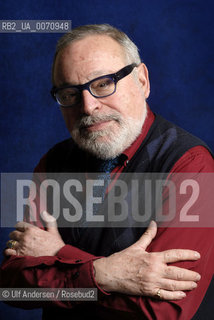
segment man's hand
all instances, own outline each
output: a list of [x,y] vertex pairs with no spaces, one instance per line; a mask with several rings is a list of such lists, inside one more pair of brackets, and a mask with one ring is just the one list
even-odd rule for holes
[[46,223],[46,231],[39,228],[28,223],[24,222],[20,222],[15,226],[16,230],[10,233],[10,239],[15,241],[15,247],[12,249],[7,248],[4,252],[6,256],[14,255],[29,256],[39,257],[37,256],[54,256],[65,244],[62,239],[58,231],[57,224],[55,218],[50,215],[45,211],[41,214],[43,219]]
[[127,294],[149,296],[164,300],[178,300],[184,298],[186,294],[182,291],[191,290],[197,287],[197,283],[200,279],[200,275],[197,273],[186,269],[173,266],[169,266],[166,264],[180,261],[193,260],[198,260],[200,257],[199,253],[191,250],[174,249],[161,252],[151,253],[146,252],[146,249],[156,235],[157,231],[157,227],[156,223],[152,221],[147,230],[137,242],[123,251],[113,254],[106,258],[102,258],[98,259],[93,262],[95,274],[95,278],[99,286],[103,289],[110,292],[117,292]]

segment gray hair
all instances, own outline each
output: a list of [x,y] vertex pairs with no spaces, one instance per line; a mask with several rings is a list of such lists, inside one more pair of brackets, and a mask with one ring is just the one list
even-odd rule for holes
[[75,41],[83,39],[88,36],[93,35],[105,35],[110,37],[116,41],[124,50],[125,57],[128,63],[132,63],[141,64],[141,59],[139,53],[139,51],[137,47],[125,33],[118,29],[108,24],[96,24],[92,25],[86,25],[80,26],[67,33],[60,38],[57,43],[56,50],[52,67],[52,83],[53,81],[53,74],[56,57],[61,50]]

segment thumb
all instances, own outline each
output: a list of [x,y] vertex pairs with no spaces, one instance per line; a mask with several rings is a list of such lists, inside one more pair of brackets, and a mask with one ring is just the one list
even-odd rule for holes
[[157,226],[156,222],[152,220],[149,225],[148,227],[141,237],[134,245],[140,246],[143,250],[146,250],[147,248],[155,237],[157,233]]
[[41,214],[41,216],[44,221],[45,222],[47,231],[53,233],[58,233],[58,229],[56,219],[46,211],[43,211]]

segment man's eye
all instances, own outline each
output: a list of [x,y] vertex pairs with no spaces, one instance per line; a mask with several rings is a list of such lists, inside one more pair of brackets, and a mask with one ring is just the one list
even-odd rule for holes
[[104,89],[112,85],[113,81],[110,79],[103,79],[95,81],[92,85],[92,88],[96,90],[103,89]]
[[74,99],[77,95],[77,92],[73,90],[65,90],[67,91],[63,91],[59,94],[61,99],[65,101],[68,100]]
[[61,105],[67,106],[75,104],[78,98],[78,93],[77,91],[70,88],[66,89],[65,89],[58,92],[56,98],[57,96],[57,99]]
[[68,94],[66,94],[62,95],[62,99],[68,99],[72,98],[76,96],[76,94],[70,93]]
[[110,80],[106,80],[100,83],[99,86],[101,88],[103,88],[111,84],[112,81],[109,79]]

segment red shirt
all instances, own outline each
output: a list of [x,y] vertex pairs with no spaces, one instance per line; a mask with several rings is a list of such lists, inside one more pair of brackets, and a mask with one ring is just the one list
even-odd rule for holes
[[[176,248],[190,249],[199,251],[201,255],[201,259],[197,261],[190,261],[180,262],[174,265],[181,267],[190,269],[200,273],[202,277],[198,284],[197,288],[187,293],[187,297],[178,301],[159,301],[148,297],[130,296],[119,294],[110,294],[102,290],[96,283],[93,272],[93,262],[97,257],[74,247],[70,245],[66,245],[58,252],[56,256],[34,257],[28,256],[24,257],[18,256],[13,256],[5,260],[1,268],[1,287],[30,287],[53,288],[89,288],[94,287],[98,288],[98,299],[97,303],[109,309],[114,313],[114,310],[125,311],[130,314],[130,319],[132,319],[132,315],[137,314],[142,319],[190,319],[194,315],[200,304],[212,279],[214,267],[214,245],[213,228],[159,228],[157,235],[150,245],[147,249],[148,252],[156,252]],[[187,151],[175,164],[170,173],[185,172],[214,172],[214,161],[208,150],[201,146],[197,146]],[[146,136],[155,118],[154,114],[148,109],[148,114],[144,124],[140,135],[132,145],[123,153],[127,156],[122,166],[115,168],[113,172],[119,174],[126,165],[126,161],[132,158]],[[55,301],[55,306],[66,308],[72,308],[76,303],[65,301]],[[12,305],[30,308],[30,302],[26,304],[11,302]],[[70,267],[63,269],[59,268],[60,263]],[[46,305],[44,302],[37,303],[37,307],[42,307]],[[41,170],[37,168],[38,173]]]

